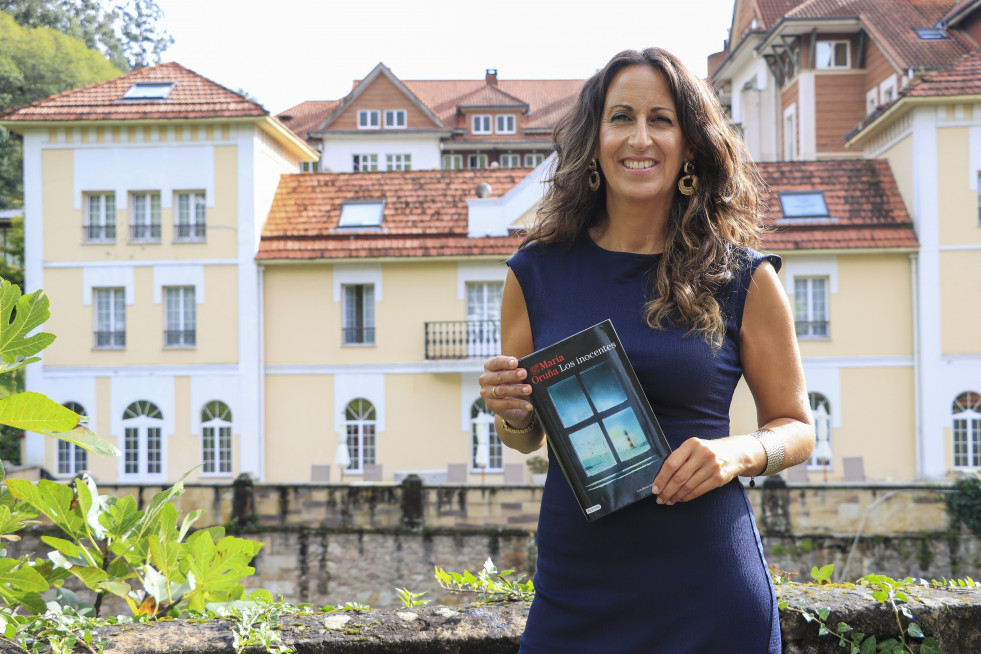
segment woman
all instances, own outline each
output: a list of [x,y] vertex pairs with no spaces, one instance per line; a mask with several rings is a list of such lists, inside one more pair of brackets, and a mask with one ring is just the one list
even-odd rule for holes
[[[502,355],[486,361],[480,392],[496,415],[496,427],[504,444],[525,453],[541,448],[546,440],[533,415],[526,370],[517,367],[517,359],[607,318],[611,318],[673,450],[653,483],[654,496],[592,522],[586,522],[564,477],[554,465],[544,488],[538,533],[539,551],[536,595],[522,641],[521,653],[772,653],[781,651],[776,602],[751,508],[737,476],[772,474],[808,459],[814,445],[814,432],[789,303],[778,279],[779,257],[758,254],[760,197],[757,174],[710,89],[668,52],[655,48],[620,53],[586,83],[573,109],[556,127],[554,175],[535,224],[511,260],[502,303]],[[730,435],[728,415],[734,388],[743,374],[755,399],[760,430],[752,434]]]

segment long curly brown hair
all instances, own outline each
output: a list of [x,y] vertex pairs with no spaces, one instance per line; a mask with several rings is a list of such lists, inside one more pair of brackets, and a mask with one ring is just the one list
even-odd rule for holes
[[587,168],[596,148],[607,89],[616,74],[628,66],[647,65],[664,75],[674,99],[680,128],[694,155],[693,162],[698,184],[692,196],[676,193],[670,212],[663,255],[654,275],[650,297],[645,306],[645,318],[653,329],[664,329],[669,324],[689,327],[689,333],[699,334],[715,347],[722,345],[725,330],[724,318],[716,296],[727,288],[746,259],[740,255],[739,246],[759,247],[762,228],[758,220],[764,207],[761,194],[762,181],[740,137],[732,130],[714,92],[673,55],[659,47],[639,51],[628,50],[617,54],[605,67],[586,81],[572,109],[557,123],[553,136],[556,157],[552,165],[550,182],[534,223],[527,233],[520,247],[533,243],[571,243],[605,219],[605,182],[599,192],[589,190]]

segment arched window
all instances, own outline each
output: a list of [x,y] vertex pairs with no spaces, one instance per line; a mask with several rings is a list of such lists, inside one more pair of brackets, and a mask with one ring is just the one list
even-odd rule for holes
[[345,411],[347,442],[350,459],[350,463],[346,470],[350,472],[363,472],[365,464],[376,464],[376,412],[374,407],[367,399],[357,398],[348,404]]
[[981,467],[981,394],[973,391],[968,391],[960,394],[954,401],[952,406],[953,422],[953,444],[954,468],[976,468]]
[[149,401],[141,400],[128,405],[123,414],[124,436],[124,475],[133,476],[162,476],[163,447],[162,436],[162,424],[163,416],[158,407]]
[[230,409],[225,403],[218,401],[211,401],[206,404],[202,410],[201,418],[202,428],[202,460],[203,464],[202,473],[207,474],[232,474],[232,415]]
[[[58,439],[57,468],[59,475],[75,475],[87,469],[87,451],[73,443]],[[63,406],[81,416],[86,416],[87,414],[83,406],[76,402],[70,401],[63,404]]]
[[[471,432],[470,465],[472,472],[503,472],[503,446],[493,426],[494,414],[488,408],[483,398],[479,398],[471,405]],[[487,426],[488,459],[485,467],[481,468],[479,464],[478,453],[480,441],[481,423]]]
[[814,392],[808,394],[817,436],[815,446],[808,467],[812,469],[828,470],[832,468],[833,455],[831,435],[831,408],[827,397],[820,393]]

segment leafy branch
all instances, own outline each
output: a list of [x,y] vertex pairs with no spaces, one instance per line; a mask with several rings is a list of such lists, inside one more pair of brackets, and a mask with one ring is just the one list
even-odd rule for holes
[[534,593],[534,586],[531,580],[521,582],[522,576],[514,580],[508,578],[516,571],[510,570],[499,572],[489,557],[484,564],[483,568],[476,576],[464,569],[463,573],[448,572],[437,566],[435,570],[435,576],[437,583],[444,589],[456,593],[469,592],[477,593],[477,601],[497,602],[502,601],[520,601],[533,599]]

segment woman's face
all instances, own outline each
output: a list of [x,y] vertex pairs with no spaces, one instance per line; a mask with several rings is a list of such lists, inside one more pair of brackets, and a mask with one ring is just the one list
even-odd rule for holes
[[691,157],[690,149],[680,129],[675,102],[664,75],[648,65],[634,65],[623,69],[614,76],[607,90],[595,154],[606,181],[607,204],[643,202],[671,204],[683,163]]

